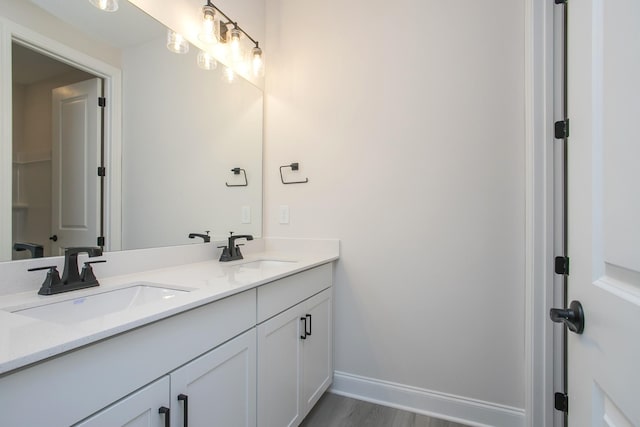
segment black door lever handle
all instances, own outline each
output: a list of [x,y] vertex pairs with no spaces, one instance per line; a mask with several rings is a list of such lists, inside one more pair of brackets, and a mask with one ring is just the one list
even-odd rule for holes
[[572,301],[567,309],[562,309],[552,308],[550,311],[551,320],[556,323],[564,323],[568,328],[571,331],[578,334],[582,334],[584,330],[584,312],[581,303],[578,301]]

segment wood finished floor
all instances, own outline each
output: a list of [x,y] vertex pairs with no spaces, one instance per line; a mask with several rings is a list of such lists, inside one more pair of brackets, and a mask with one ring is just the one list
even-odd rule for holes
[[401,410],[378,405],[329,393],[325,393],[317,404],[303,421],[300,427],[467,427],[461,424],[433,418]]

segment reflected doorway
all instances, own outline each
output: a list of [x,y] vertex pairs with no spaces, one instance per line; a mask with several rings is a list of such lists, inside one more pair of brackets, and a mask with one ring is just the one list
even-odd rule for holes
[[98,168],[103,165],[104,152],[103,141],[103,110],[98,104],[103,95],[103,80],[98,77],[14,41],[12,45],[12,151],[13,155],[12,186],[12,259],[22,259],[34,256],[58,256],[67,246],[95,246],[100,243],[98,237],[103,235],[103,177],[98,177]]

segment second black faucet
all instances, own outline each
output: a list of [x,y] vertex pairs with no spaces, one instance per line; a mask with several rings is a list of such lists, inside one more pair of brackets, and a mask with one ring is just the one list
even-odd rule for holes
[[241,245],[236,245],[235,240],[244,238],[249,241],[254,239],[252,235],[233,235],[232,231],[228,241],[228,246],[222,246],[223,250],[221,255],[219,261],[224,262],[238,260],[244,259],[239,247]]

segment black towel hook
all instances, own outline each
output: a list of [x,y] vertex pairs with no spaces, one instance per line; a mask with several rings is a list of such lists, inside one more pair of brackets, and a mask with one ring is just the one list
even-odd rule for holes
[[235,174],[233,175],[239,175],[241,171],[242,172],[244,176],[244,184],[231,184],[225,183],[227,187],[244,187],[248,186],[248,182],[246,172],[244,169],[237,167],[230,170]]
[[309,179],[307,178],[306,177],[304,181],[295,181],[285,182],[284,177],[283,179],[282,169],[285,168],[291,168],[292,171],[298,171],[299,169],[299,164],[300,163],[297,162],[293,163],[289,164],[291,165],[286,165],[280,166],[280,172],[281,182],[284,184],[295,184],[308,183]]

